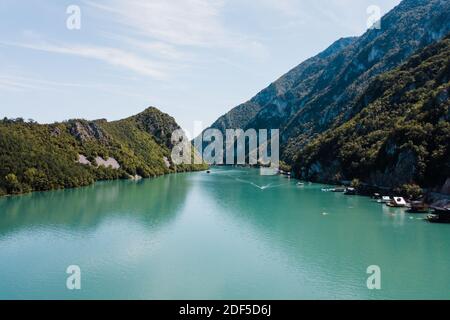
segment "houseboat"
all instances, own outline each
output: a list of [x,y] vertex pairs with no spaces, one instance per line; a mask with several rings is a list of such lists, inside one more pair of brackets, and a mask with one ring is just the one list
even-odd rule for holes
[[394,197],[391,202],[386,203],[388,206],[398,208],[402,208],[407,207],[407,203],[404,198],[400,197]]

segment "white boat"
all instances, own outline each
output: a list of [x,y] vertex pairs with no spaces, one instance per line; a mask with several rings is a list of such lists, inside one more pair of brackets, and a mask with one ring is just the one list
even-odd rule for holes
[[388,203],[392,200],[391,197],[387,196],[383,196],[380,200],[376,201],[379,203]]
[[400,197],[394,197],[393,200],[387,203],[388,206],[393,207],[400,208],[407,207],[407,203],[404,198]]

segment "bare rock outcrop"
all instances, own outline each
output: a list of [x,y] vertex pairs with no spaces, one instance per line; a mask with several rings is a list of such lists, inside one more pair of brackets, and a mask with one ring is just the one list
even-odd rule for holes
[[69,130],[70,134],[79,140],[79,141],[84,142],[95,139],[103,143],[107,143],[109,139],[106,133],[102,130],[101,126],[96,123],[95,121],[91,122],[86,121],[82,120],[74,120],[70,122]]

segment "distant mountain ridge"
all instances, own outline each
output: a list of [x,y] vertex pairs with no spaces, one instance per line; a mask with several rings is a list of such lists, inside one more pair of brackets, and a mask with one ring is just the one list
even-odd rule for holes
[[443,38],[450,30],[450,1],[440,0],[404,0],[381,19],[381,30],[369,30],[360,37],[340,39],[320,54],[303,62],[266,88],[249,101],[235,108],[217,120],[211,127],[222,130],[239,128],[246,129],[281,129],[282,159],[292,164],[297,153],[316,135],[332,127],[336,127],[352,117],[359,110],[358,99],[375,77],[398,66],[420,49]]
[[360,37],[351,45],[335,56],[327,69],[323,71],[320,79],[316,85],[316,89],[303,108],[296,110],[294,117],[289,119],[283,130],[283,137],[288,141],[284,157],[291,160],[294,155],[291,151],[303,146],[314,135],[346,121],[352,114],[359,97],[375,77],[398,66],[416,52],[428,45],[441,39],[450,32],[450,2],[443,0],[404,0],[395,8],[381,19],[381,30],[370,30]]
[[0,121],[0,191],[0,195],[85,186],[99,180],[148,178],[175,172],[206,169],[204,165],[174,165],[171,160],[171,133],[180,128],[173,118],[151,106],[140,114],[118,121],[109,122],[105,120],[90,121],[77,119],[64,122],[44,125],[33,122],[26,122],[21,119],[5,119]]
[[367,182],[371,185],[390,188],[412,183],[431,188],[443,186],[450,176],[450,104],[449,100],[450,80],[450,33],[445,39],[422,50],[399,67],[376,78],[369,86],[361,98],[364,108],[351,119],[336,128],[332,128],[319,135],[306,145],[297,155],[294,168],[297,176],[309,180],[333,182],[356,179]]
[[329,47],[318,55],[307,60],[303,63],[293,69],[259,93],[249,101],[238,106],[218,119],[211,127],[212,128],[221,130],[223,133],[226,129],[243,128],[249,127],[249,123],[256,117],[263,107],[271,103],[275,103],[273,98],[281,97],[295,87],[299,78],[306,77],[314,77],[315,73],[326,64],[328,59],[344,48],[356,41],[356,37],[349,38],[342,38],[334,43]]

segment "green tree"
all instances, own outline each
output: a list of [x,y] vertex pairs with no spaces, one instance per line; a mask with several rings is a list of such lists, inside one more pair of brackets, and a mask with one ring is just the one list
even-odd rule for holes
[[415,184],[405,184],[395,190],[399,194],[412,200],[414,200],[418,199],[423,196],[423,191],[421,187]]
[[29,184],[27,185],[31,186],[32,190],[47,190],[48,188],[48,180],[46,174],[42,172],[35,168],[28,168],[24,173],[24,183]]
[[5,178],[6,188],[9,194],[17,194],[22,192],[22,187],[16,175],[12,173],[9,173]]
[[359,189],[361,186],[361,181],[358,179],[353,179],[351,183],[351,187],[356,188],[354,189]]

